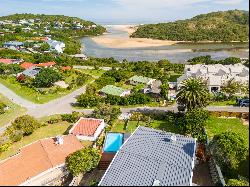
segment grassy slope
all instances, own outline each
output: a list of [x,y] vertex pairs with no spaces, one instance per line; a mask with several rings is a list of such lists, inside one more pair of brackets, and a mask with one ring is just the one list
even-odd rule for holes
[[18,105],[17,105],[13,103],[5,97],[4,96],[0,94],[0,102],[2,102],[8,106],[9,106],[9,110],[7,110],[4,114],[0,114],[0,127],[5,125],[17,117],[25,113],[26,109],[23,108]]

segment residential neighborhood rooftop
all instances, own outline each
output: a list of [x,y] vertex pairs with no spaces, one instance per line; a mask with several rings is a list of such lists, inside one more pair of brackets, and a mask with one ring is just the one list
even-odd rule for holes
[[104,121],[100,119],[88,118],[81,118],[71,129],[69,132],[71,134],[76,135],[93,136],[95,133],[97,129],[101,124]]
[[128,80],[141,83],[147,84],[154,79],[142,76],[138,76],[136,75],[132,77]]
[[126,91],[126,90],[120,87],[117,87],[112,85],[108,85],[104,87],[100,90],[100,92],[111,95],[120,96]]
[[99,184],[99,186],[152,186],[158,180],[161,186],[190,186],[192,183],[192,170],[194,166],[194,161],[196,145],[196,140],[192,138],[149,128],[139,126],[133,134],[128,138],[114,158]]
[[71,135],[66,135],[68,136],[63,136],[63,144],[56,144],[55,138],[48,138],[37,141],[20,149],[20,153],[0,163],[0,185],[11,185],[15,186],[21,184],[27,180],[41,173],[64,163],[67,156],[72,153],[84,147],[82,145],[75,136]]

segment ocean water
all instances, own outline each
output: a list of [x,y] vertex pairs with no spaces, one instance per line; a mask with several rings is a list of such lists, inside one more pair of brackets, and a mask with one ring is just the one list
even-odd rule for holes
[[[102,58],[107,58],[112,57],[120,61],[126,59],[129,61],[141,61],[145,60],[150,61],[157,61],[163,59],[167,59],[174,63],[186,63],[187,60],[194,57],[206,55],[211,55],[213,59],[223,59],[232,56],[242,58],[248,58],[249,54],[249,43],[221,43],[189,44],[178,44],[167,46],[156,47],[134,48],[111,48],[100,45],[96,43],[89,37],[85,37],[80,40],[83,46],[83,53],[89,56],[97,57]],[[125,39],[129,37],[128,33],[124,31],[119,30],[114,26],[110,25],[106,25],[107,30],[108,32],[107,37],[124,37]]]

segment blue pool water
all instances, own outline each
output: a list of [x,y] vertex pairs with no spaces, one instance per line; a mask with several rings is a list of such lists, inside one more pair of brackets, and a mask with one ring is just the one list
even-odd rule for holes
[[106,136],[105,142],[103,150],[105,152],[117,152],[119,150],[123,143],[123,134],[119,133],[108,133]]

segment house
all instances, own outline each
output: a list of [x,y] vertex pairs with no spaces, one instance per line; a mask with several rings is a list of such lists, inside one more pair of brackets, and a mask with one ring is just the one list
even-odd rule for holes
[[29,62],[25,62],[19,66],[23,67],[21,68],[28,69],[32,67],[36,67],[34,66],[39,67],[46,67],[44,68],[50,67],[52,67],[57,64],[54,62],[48,62],[44,63],[34,64]]
[[87,118],[80,118],[74,125],[70,130],[69,133],[70,134],[74,135],[80,140],[96,141],[96,140],[99,136],[105,127],[106,125],[103,119]]
[[34,64],[29,62],[25,62],[20,65],[23,69],[28,69],[36,65]]
[[206,82],[209,90],[211,92],[218,92],[220,91],[222,86],[228,82],[228,81],[233,80],[237,81],[237,82],[249,84],[249,68],[243,65],[244,64],[225,65],[219,64],[207,65],[201,64],[197,64],[195,65],[186,65],[184,70],[184,74],[180,77],[177,80],[177,87],[178,89],[181,85],[182,81],[183,81],[191,77],[196,78],[200,78]]
[[103,95],[111,95],[116,96],[123,97],[127,95],[130,95],[130,90],[127,90],[120,87],[117,87],[112,85],[108,85],[104,87],[100,90],[100,93]]
[[82,54],[76,54],[74,55],[68,55],[71,57],[77,58],[83,60],[87,60],[88,58],[86,55]]
[[[40,67],[33,66],[25,70],[20,74],[22,74],[31,78],[35,78],[37,74],[40,74],[38,73],[42,70],[41,69]],[[18,77],[20,75],[19,73]]]
[[59,53],[63,53],[65,46],[66,45],[62,42],[54,40],[48,40],[46,41],[50,46],[50,50],[54,50],[58,52]]
[[156,79],[147,78],[149,77],[138,76],[136,75],[132,77],[129,79],[130,84],[135,86],[139,84],[151,85],[155,80]]
[[75,136],[71,135],[66,135],[68,136],[64,136],[53,138],[48,138],[39,140],[21,148],[17,154],[7,159],[0,162],[0,186],[15,186],[19,185],[24,186],[34,186],[55,185],[55,182],[63,177],[68,174],[65,167],[65,160],[68,155],[74,152],[83,148],[83,147],[79,140]]
[[192,184],[193,169],[195,164],[196,140],[193,138],[144,127],[139,126],[131,136],[124,143],[116,154],[101,180],[98,186],[191,186]]
[[18,64],[22,62],[24,60],[20,59],[8,59],[0,58],[0,63],[7,64],[5,65],[14,64]]
[[12,41],[8,41],[10,42],[5,42],[3,45],[4,48],[13,49],[18,49],[16,50],[22,49],[20,48],[24,46],[24,43],[22,42]]

